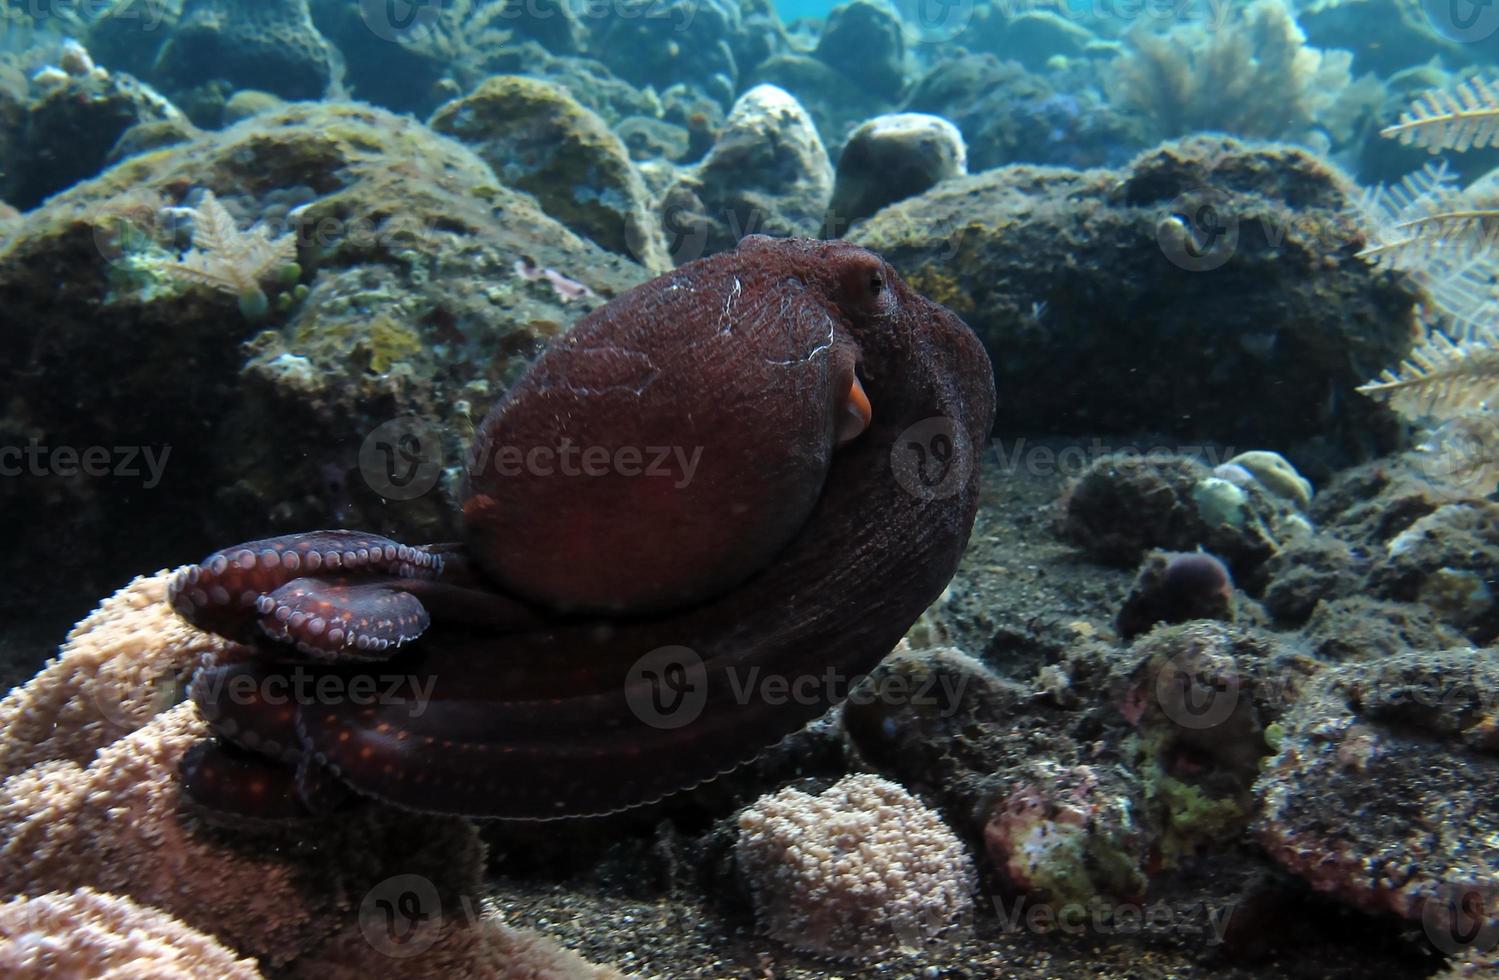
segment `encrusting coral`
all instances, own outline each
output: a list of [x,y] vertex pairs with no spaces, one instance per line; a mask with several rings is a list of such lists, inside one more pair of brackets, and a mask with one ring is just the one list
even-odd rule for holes
[[149,977],[155,980],[187,980],[191,978],[216,978],[220,980],[258,980],[263,976],[252,960],[240,958],[216,940],[163,913],[122,897],[83,888],[67,893],[58,892],[0,903],[0,972],[13,980],[40,980],[45,977]]
[[[182,673],[205,652],[233,653],[234,647],[181,623],[164,601],[166,573],[134,580],[74,629],[61,655],[0,705],[0,750],[8,777],[0,789],[0,899],[92,888],[159,911],[280,972],[296,976],[483,977],[608,978],[619,973],[593,965],[537,936],[506,926],[481,902],[485,848],[470,822],[372,807],[340,815],[336,822],[281,829],[245,828],[243,834],[205,824],[184,806],[177,781],[182,755],[208,732],[192,703],[176,703]],[[387,926],[381,901],[391,908],[414,892],[421,907],[409,930]]]
[[98,750],[149,722],[155,715],[179,699],[187,677],[202,654],[229,650],[234,644],[190,626],[172,611],[165,599],[170,574],[166,571],[136,578],[105,601],[71,631],[58,656],[47,663],[34,679],[0,699],[0,776],[12,775],[40,762],[55,760],[86,765]]
[[956,926],[971,910],[975,882],[971,860],[963,844],[936,813],[893,782],[866,773],[847,777],[817,797],[791,787],[761,798],[740,814],[736,859],[753,895],[757,917],[771,936],[793,947],[835,957],[864,957],[922,945]]

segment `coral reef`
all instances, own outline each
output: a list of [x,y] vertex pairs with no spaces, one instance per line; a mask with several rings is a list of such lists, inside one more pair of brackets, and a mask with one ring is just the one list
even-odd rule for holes
[[[461,976],[617,977],[498,921],[495,910],[481,907],[484,849],[471,823],[380,809],[345,814],[329,824],[287,829],[214,828],[184,808],[177,784],[182,755],[208,731],[193,706],[140,695],[141,684],[158,691],[153,678],[175,672],[194,653],[226,646],[178,621],[167,623],[159,593],[166,576],[142,577],[76,628],[62,657],[7,702],[6,765],[15,772],[0,786],[0,874],[6,898],[94,888],[110,896],[4,906],[0,928],[24,914],[43,924],[52,916],[127,922],[132,937],[141,929],[162,930],[158,969],[170,969],[170,957],[220,957],[195,930],[290,976]],[[8,936],[0,940],[0,963],[13,956],[36,959],[28,937]],[[405,909],[414,895],[418,914],[388,932],[380,902]],[[133,948],[99,931],[100,955],[134,956]],[[57,943],[54,955],[90,955]],[[103,729],[96,716],[102,712],[115,724]],[[412,960],[403,945],[424,955]]]
[[830,235],[894,202],[922,193],[944,180],[966,174],[966,150],[960,131],[941,117],[912,113],[878,116],[862,124],[850,136],[838,159],[827,230]]
[[787,92],[770,85],[758,85],[738,99],[710,153],[699,164],[685,170],[663,196],[661,210],[671,257],[676,264],[732,248],[742,236],[753,234],[819,236],[833,187],[833,171],[823,145],[804,109]]
[[[1366,376],[1360,366],[1390,363],[1408,348],[1419,289],[1406,280],[1381,275],[1355,256],[1361,237],[1347,216],[1355,193],[1346,178],[1303,151],[1280,147],[1248,147],[1226,138],[1196,137],[1149,151],[1121,172],[1009,167],[945,182],[927,193],[891,206],[853,230],[851,239],[880,251],[921,289],[963,315],[987,343],[996,365],[1001,420],[1008,431],[1031,435],[1161,433],[1178,444],[1245,444],[1276,448],[1312,477],[1397,441],[1394,419],[1353,392]],[[1272,293],[1262,288],[1267,276],[1279,285]]]
[[[4,244],[0,290],[16,328],[0,366],[11,379],[8,430],[12,444],[137,447],[110,480],[49,481],[32,476],[2,482],[0,496],[14,520],[50,537],[45,528],[68,527],[72,536],[41,575],[31,568],[12,601],[38,605],[66,579],[73,594],[125,578],[139,562],[163,564],[205,551],[211,538],[250,538],[272,526],[321,525],[344,519],[437,540],[454,532],[440,471],[457,471],[471,421],[543,343],[593,306],[645,278],[639,265],[582,240],[541,212],[527,195],[499,187],[491,169],[466,148],[409,120],[369,107],[331,103],[293,105],[255,116],[230,129],[130,159],[26,216]],[[189,284],[170,272],[185,247],[184,218],[205,189],[245,227],[295,235],[300,284],[282,287],[264,318],[250,322],[237,309],[237,297]],[[356,455],[361,440],[380,424],[401,416],[428,420],[437,489],[394,510],[360,476]],[[587,285],[590,296],[578,302],[513,271],[521,260]],[[130,370],[99,354],[98,338],[129,338]],[[159,492],[128,499],[116,491],[131,473]],[[37,364],[67,371],[71,384],[60,389]]]
[[888,4],[871,0],[854,0],[833,9],[829,14],[818,40],[815,57],[843,75],[857,87],[891,101],[899,95],[905,80],[905,30],[898,15]]
[[978,809],[998,790],[996,773],[1023,762],[1028,755],[1050,750],[1046,739],[1008,727],[1019,718],[1029,717],[1028,690],[1002,679],[981,662],[949,646],[915,650],[905,644],[885,659],[853,693],[841,711],[841,726],[862,760],[942,805],[945,811],[960,814]]
[[964,846],[935,813],[896,784],[875,776],[854,774],[815,797],[791,787],[757,801],[738,816],[739,836],[735,851],[738,867],[750,887],[759,921],[772,937],[794,947],[842,958],[872,956],[898,947],[919,947],[958,925],[971,911],[975,882],[970,858]]
[[991,54],[962,54],[936,62],[910,89],[903,110],[940,115],[958,126],[968,145],[970,168],[975,172],[1013,163],[1031,163],[1078,167],[1121,166],[1151,143],[1139,124],[1086,88],[1072,92],[1058,91],[1048,79],[1013,61],[999,61]]
[[1271,855],[1317,889],[1370,912],[1392,912],[1452,932],[1448,904],[1452,891],[1474,894],[1483,929],[1492,929],[1499,890],[1494,874],[1498,836],[1489,788],[1495,777],[1495,719],[1488,698],[1499,676],[1491,651],[1459,649],[1397,656],[1327,669],[1283,719],[1280,746],[1254,787],[1260,808],[1255,831]]
[[186,122],[181,113],[156,91],[128,75],[77,65],[79,70],[61,73],[53,84],[44,86],[34,80],[26,93],[17,93],[7,112],[0,112],[0,198],[24,210],[37,206],[47,197],[100,172],[130,129],[143,124],[162,123],[180,126]]
[[1118,773],[1087,766],[1065,768],[1054,763],[1038,762],[1028,767],[1013,790],[997,802],[982,834],[988,856],[1006,887],[1043,901],[1060,905],[1087,903],[1100,897],[1122,901],[1137,900],[1145,893],[1149,838],[1138,814],[1139,787],[1129,785]]
[[670,267],[659,227],[650,210],[650,197],[623,144],[599,117],[576,103],[565,90],[553,84],[516,76],[501,76],[486,80],[472,94],[441,107],[429,123],[434,130],[468,144],[490,165],[505,186],[533,194],[544,211],[580,235],[613,252],[631,257],[655,273]]
[[1315,670],[1314,666],[1266,633],[1255,629],[1200,621],[1178,626],[1161,626],[1136,643],[1137,665],[1116,687],[1120,712],[1137,729],[1136,767],[1144,783],[1145,805],[1161,835],[1153,843],[1158,863],[1168,867],[1187,861],[1206,848],[1231,841],[1245,833],[1251,813],[1250,787],[1259,770],[1260,759],[1273,751],[1269,732]]
[[259,0],[254,5],[227,0],[185,0],[180,13],[156,59],[155,75],[169,91],[200,89],[222,80],[234,87],[265,90],[289,99],[314,99],[328,94],[338,81],[336,52],[314,26],[307,0]]
[[225,980],[258,980],[263,976],[253,960],[242,959],[208,935],[187,926],[168,915],[124,898],[85,888],[66,893],[57,892],[13,899],[0,905],[0,970],[15,980],[62,976],[94,977],[135,976],[175,980],[215,977]]
[[1481,643],[1491,643],[1499,629],[1499,612],[1492,589],[1494,569],[1499,566],[1499,505],[1480,500],[1451,503],[1421,518],[1389,540],[1382,558],[1374,564],[1368,584],[1376,595],[1403,601],[1419,600],[1449,624]]
[[866,119],[893,110],[894,103],[860,87],[837,70],[811,56],[792,51],[769,58],[755,70],[751,77],[752,85],[771,85],[790,93],[804,108],[815,124],[820,139],[834,158],[850,132]]
[[470,89],[479,79],[500,70],[487,63],[510,36],[505,24],[496,22],[505,9],[504,4],[454,0],[405,7],[368,2],[349,3],[342,0],[309,0],[308,4],[315,28],[336,47],[343,63],[345,84],[356,97],[397,111],[413,113],[425,119],[437,106]]
[[726,107],[735,98],[741,73],[754,65],[739,65],[734,42],[743,30],[741,6],[728,0],[622,0],[610,10],[615,15],[588,19],[588,51],[621,78],[641,88],[650,84],[662,90],[678,83],[697,87]]
[[188,677],[203,654],[230,651],[232,644],[192,627],[173,612],[165,600],[170,575],[166,572],[138,577],[103,602],[72,630],[59,652],[32,680],[10,691],[0,703],[0,775],[12,775],[41,762],[58,760],[86,766],[98,750],[149,722],[157,714],[181,699]]
[[[1108,74],[1114,99],[1147,115],[1155,138],[1171,138],[1193,132],[1214,131],[1254,138],[1313,141],[1313,128],[1325,126],[1337,100],[1350,89],[1352,55],[1345,51],[1322,51],[1308,46],[1288,0],[1259,0],[1232,8],[1229,22],[1215,25],[1200,21],[1185,22],[1160,35],[1143,26],[1129,33],[1130,52],[1119,59]],[[1319,134],[1324,147],[1329,139],[1349,137],[1349,133]]]
[[1190,553],[1199,547],[1225,560],[1239,580],[1252,587],[1258,582],[1260,566],[1284,543],[1305,529],[1290,506],[1254,485],[1239,487],[1213,475],[1204,465],[1180,456],[1104,455],[1092,463],[1070,487],[1063,502],[1060,529],[1062,535],[1100,561],[1128,566],[1139,566],[1150,548]]

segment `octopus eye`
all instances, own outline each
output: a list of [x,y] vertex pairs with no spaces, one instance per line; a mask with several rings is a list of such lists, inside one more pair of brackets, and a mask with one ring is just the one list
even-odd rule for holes
[[873,310],[882,308],[889,295],[889,284],[883,264],[877,257],[866,253],[857,256],[841,270],[841,286],[845,302],[858,309]]

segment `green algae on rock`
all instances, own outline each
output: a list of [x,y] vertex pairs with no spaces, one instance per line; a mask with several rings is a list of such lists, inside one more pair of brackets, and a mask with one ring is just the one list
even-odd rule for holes
[[[471,421],[538,348],[592,306],[646,278],[640,266],[588,243],[542,213],[527,196],[498,186],[491,170],[468,149],[411,121],[365,105],[295,104],[183,144],[134,156],[16,221],[4,246],[0,290],[14,327],[0,364],[15,381],[8,392],[19,442],[40,431],[59,443],[172,447],[161,493],[129,501],[111,492],[108,481],[82,481],[75,496],[56,497],[43,481],[8,480],[0,488],[8,514],[39,529],[71,524],[79,534],[66,559],[26,578],[39,592],[87,569],[107,582],[143,561],[163,564],[193,549],[210,512],[260,530],[264,517],[306,524],[327,522],[334,511],[430,539],[453,533],[452,517],[440,491],[392,510],[358,478],[354,452],[364,435],[392,417],[420,416],[441,430],[445,464],[457,468]],[[208,189],[245,224],[280,224],[295,235],[306,295],[253,325],[239,313],[234,296],[184,285],[160,273],[186,246],[178,232],[181,204]],[[519,262],[555,269],[585,285],[596,298],[567,302],[552,289],[515,273]],[[65,388],[49,382],[55,370],[71,378]]]
[[[1397,425],[1388,411],[1355,394],[1368,371],[1397,361],[1410,346],[1414,309],[1424,294],[1406,278],[1378,271],[1356,257],[1363,237],[1347,216],[1356,191],[1350,181],[1307,153],[1291,147],[1251,147],[1223,137],[1194,137],[1147,152],[1122,171],[1008,167],[945,182],[927,193],[893,205],[856,228],[850,239],[883,253],[918,288],[959,312],[984,339],[995,361],[1002,425],[1013,433],[1161,433],[1180,441],[1276,448],[1312,477],[1396,443]],[[1195,220],[1222,224],[1188,229]]]
[[655,273],[670,267],[661,233],[651,214],[650,196],[623,143],[597,115],[577,103],[562,86],[519,76],[496,76],[485,81],[473,93],[441,107],[430,121],[433,129],[470,145],[507,187],[530,193],[550,216],[609,251],[631,257]]

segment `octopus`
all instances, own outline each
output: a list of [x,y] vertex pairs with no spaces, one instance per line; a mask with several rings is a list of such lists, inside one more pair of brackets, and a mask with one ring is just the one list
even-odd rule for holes
[[955,314],[915,293],[879,255],[848,243],[749,236],[732,252],[700,259],[632,289],[588,315],[541,354],[479,425],[466,469],[461,543],[409,544],[361,531],[320,529],[227,547],[175,573],[169,600],[186,620],[238,643],[197,669],[189,691],[212,731],[181,763],[183,793],[211,814],[268,820],[318,818],[369,799],[421,811],[495,818],[542,819],[605,814],[659,800],[729,772],[824,713],[887,654],[952,579],[979,506],[979,459],[996,411],[992,368],[982,344]]

